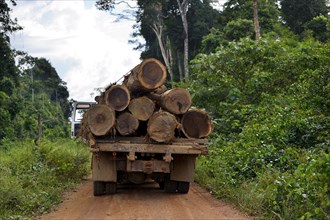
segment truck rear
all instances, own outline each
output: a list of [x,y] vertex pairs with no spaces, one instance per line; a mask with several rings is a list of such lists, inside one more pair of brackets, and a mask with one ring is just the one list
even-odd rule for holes
[[187,193],[194,176],[196,157],[207,153],[206,139],[212,130],[211,119],[203,109],[192,108],[192,99],[188,90],[183,88],[166,88],[165,81],[167,76],[166,69],[162,63],[154,58],[150,58],[143,61],[128,73],[121,84],[111,84],[95,99],[96,103],[89,108],[84,115],[80,127],[79,136],[86,140],[92,153],[92,173],[94,185],[94,196],[116,193],[117,184],[128,182],[139,184],[143,183],[147,180],[152,180],[156,182],[167,192]]
[[195,160],[198,155],[202,155],[207,153],[206,140],[179,138],[175,139],[171,144],[147,143],[144,138],[134,137],[119,137],[114,138],[97,139],[94,146],[89,148],[93,155],[92,160],[92,175],[94,191],[95,196],[106,194],[113,194],[116,192],[117,184],[130,182],[137,184],[141,184],[148,180],[152,180],[158,183],[160,188],[169,193],[188,193],[190,184],[194,180]]

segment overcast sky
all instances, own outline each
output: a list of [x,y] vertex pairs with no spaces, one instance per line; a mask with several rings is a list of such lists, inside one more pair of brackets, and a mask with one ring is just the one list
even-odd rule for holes
[[119,22],[113,22],[117,19],[106,12],[97,10],[94,5],[96,0],[17,0],[17,6],[13,7],[12,18],[17,17],[19,25],[23,26],[23,30],[12,35],[11,42],[12,46],[16,49],[28,52],[29,55],[36,57],[43,57],[49,60],[56,70],[62,80],[66,82],[71,98],[82,101],[93,101],[96,94],[95,88],[103,88],[119,79],[131,69],[141,62],[139,59],[140,51],[133,50],[134,46],[128,44],[128,40],[131,39],[130,35],[133,31],[132,26],[136,22],[127,20],[123,20]]

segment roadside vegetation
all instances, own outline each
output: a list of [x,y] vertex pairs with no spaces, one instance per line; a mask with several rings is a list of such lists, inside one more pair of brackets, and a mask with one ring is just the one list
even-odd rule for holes
[[273,39],[269,37],[261,39],[257,42],[249,39],[243,39],[229,44],[225,47],[220,46],[213,54],[200,54],[192,63],[193,81],[188,85],[194,95],[194,102],[211,112],[214,119],[214,134],[210,141],[209,155],[198,159],[196,179],[200,183],[208,188],[218,198],[226,199],[250,214],[267,219],[330,219],[330,138],[329,134],[330,122],[330,43],[324,44],[312,39],[299,42],[284,38]]
[[90,154],[84,143],[78,142],[68,139],[59,139],[56,141],[50,141],[44,140],[37,145],[31,140],[27,140],[23,142],[11,142],[3,143],[0,148],[0,219],[32,219],[33,217],[49,211],[51,207],[61,202],[64,191],[72,188],[84,177],[88,175],[90,168]]

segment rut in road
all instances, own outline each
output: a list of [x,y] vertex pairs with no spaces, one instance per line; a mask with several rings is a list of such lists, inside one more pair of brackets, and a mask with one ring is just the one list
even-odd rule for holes
[[62,204],[53,212],[39,217],[40,220],[57,219],[65,219],[69,220],[76,219],[83,219],[87,220],[92,219],[236,219],[250,219],[250,218],[224,203],[214,198],[205,190],[196,184],[192,184],[188,194],[169,194],[159,189],[158,184],[154,183],[147,183],[139,185],[119,185],[115,195],[108,195],[97,197],[93,197],[93,192],[92,181],[89,179],[84,181],[72,194],[68,196]]

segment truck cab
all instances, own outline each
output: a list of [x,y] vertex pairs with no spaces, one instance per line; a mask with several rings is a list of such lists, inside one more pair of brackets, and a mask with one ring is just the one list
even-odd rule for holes
[[76,101],[72,103],[73,107],[71,118],[71,137],[74,138],[76,137],[79,131],[81,121],[85,112],[94,104],[96,103],[94,102],[90,102]]

